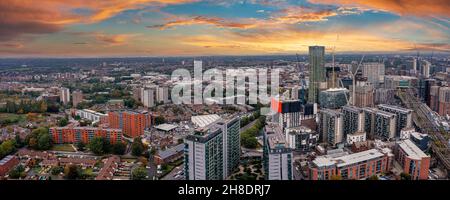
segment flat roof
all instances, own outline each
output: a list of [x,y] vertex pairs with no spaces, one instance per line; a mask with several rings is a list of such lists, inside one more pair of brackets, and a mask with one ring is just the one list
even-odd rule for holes
[[191,119],[192,123],[193,123],[197,126],[201,128],[206,127],[215,122],[221,119],[222,118],[218,115],[216,114],[212,114],[210,115],[206,115],[192,116]]
[[415,145],[412,141],[407,139],[408,140],[405,140],[398,142],[398,144],[403,151],[407,154],[409,158],[416,160],[419,160],[425,157],[430,157],[427,155]]
[[161,159],[165,159],[178,153],[184,150],[184,144],[180,144],[178,145],[163,151],[159,151],[158,154],[161,158]]
[[335,158],[338,162],[337,166],[340,167],[344,166],[349,165],[355,164],[363,161],[370,160],[384,156],[385,155],[378,150],[376,149],[371,149],[366,151],[365,151],[347,155],[341,157]]
[[336,164],[338,166],[336,167],[341,167],[350,165],[365,161],[383,157],[385,154],[380,151],[381,150],[375,149],[371,149],[369,150],[360,152],[341,156],[337,157],[333,157],[329,155],[321,156],[316,158],[313,162],[317,167],[322,167],[331,166]]
[[0,161],[0,166],[4,165],[5,164],[10,161],[10,160],[14,158],[14,156],[13,155],[9,155],[5,157],[1,160]]
[[178,127],[177,125],[167,124],[162,124],[154,127],[156,128],[156,129],[164,131],[170,131]]

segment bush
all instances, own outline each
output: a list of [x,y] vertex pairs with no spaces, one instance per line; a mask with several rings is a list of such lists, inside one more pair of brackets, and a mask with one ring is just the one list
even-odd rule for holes
[[113,145],[113,153],[117,155],[122,155],[124,154],[126,149],[126,145],[122,142],[117,142],[117,143]]

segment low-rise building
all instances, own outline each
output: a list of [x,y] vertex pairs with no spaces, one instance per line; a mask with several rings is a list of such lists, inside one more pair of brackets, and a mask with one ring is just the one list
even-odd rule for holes
[[428,179],[429,170],[431,157],[427,155],[420,149],[410,140],[403,140],[396,143],[395,149],[395,153],[396,159],[401,166],[403,167],[403,171],[411,176],[412,180],[424,180]]
[[9,155],[0,160],[0,176],[4,176],[19,163],[19,161],[16,156],[12,155]]
[[372,176],[390,171],[393,156],[390,149],[384,148],[386,149],[372,149],[360,152],[336,157],[328,155],[318,157],[311,162],[309,166],[310,180],[330,180],[334,177],[339,177],[345,180],[352,179],[357,180],[366,179]]
[[53,143],[57,144],[72,143],[80,143],[88,144],[93,138],[97,137],[101,137],[109,140],[110,144],[114,144],[118,142],[122,142],[123,138],[122,131],[121,129],[108,129],[110,128],[105,129],[97,127],[72,127],[66,126],[68,127],[54,127],[50,128],[50,133],[52,137]]
[[180,144],[173,147],[163,151],[158,151],[158,152],[154,157],[154,161],[156,165],[161,165],[163,164],[172,162],[177,160],[183,157],[184,153],[184,144]]
[[118,168],[119,167],[120,159],[118,156],[112,156],[105,160],[103,168],[100,171],[95,179],[96,180],[112,180],[114,176],[114,174]]

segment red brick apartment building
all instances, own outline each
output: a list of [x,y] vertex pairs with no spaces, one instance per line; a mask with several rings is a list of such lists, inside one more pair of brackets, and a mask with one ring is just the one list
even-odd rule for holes
[[398,162],[403,168],[404,173],[410,174],[412,180],[426,180],[428,179],[430,163],[430,156],[426,155],[423,151],[416,146],[412,141],[408,139],[409,140],[404,140],[396,143],[395,150],[395,155]]
[[73,143],[77,143],[81,142],[87,145],[93,138],[98,137],[102,137],[108,139],[111,144],[115,144],[117,142],[121,142],[123,138],[122,135],[122,130],[118,129],[106,129],[94,127],[71,127],[56,127],[50,128],[50,133],[55,144]]
[[109,124],[111,128],[117,129],[121,129],[123,134],[129,137],[134,138],[138,137],[144,134],[144,130],[151,127],[151,115],[146,111],[139,112],[133,111],[120,111],[116,112],[111,112],[108,114]]
[[346,180],[359,180],[368,178],[374,175],[379,175],[390,170],[392,166],[393,155],[389,149],[372,149],[360,152],[342,156],[336,157],[332,157],[328,155],[318,157],[314,160],[312,162],[309,167],[309,175],[311,180],[331,180],[333,176],[339,176]]
[[19,161],[16,156],[10,155],[9,155],[0,160],[0,176],[4,176],[11,170],[19,163]]

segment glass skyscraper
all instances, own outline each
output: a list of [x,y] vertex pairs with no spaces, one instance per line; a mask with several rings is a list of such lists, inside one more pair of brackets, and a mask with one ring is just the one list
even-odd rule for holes
[[325,82],[325,47],[323,46],[310,46],[309,49],[309,80],[310,82],[309,87],[308,98],[308,102],[313,103],[318,103],[319,86],[321,82]]

